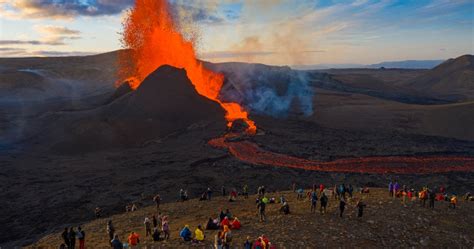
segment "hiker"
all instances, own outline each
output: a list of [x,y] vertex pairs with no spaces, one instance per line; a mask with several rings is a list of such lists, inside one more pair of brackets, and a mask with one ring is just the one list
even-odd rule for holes
[[160,238],[160,231],[158,227],[156,227],[153,229],[153,233],[152,235],[153,241],[158,241],[162,240]]
[[226,215],[223,210],[221,210],[219,216],[219,221],[221,222],[226,216]]
[[221,191],[223,197],[227,196],[226,195],[226,191],[225,186],[222,186]]
[[225,249],[230,249],[232,240],[232,233],[229,227],[228,226],[224,226],[223,229],[222,237],[223,247]]
[[456,195],[453,195],[450,200],[450,203],[449,208],[455,209],[456,207],[457,202],[457,198]]
[[85,247],[85,233],[79,225],[76,235],[76,236],[79,241],[79,249],[84,249]]
[[229,202],[233,202],[236,201],[237,197],[237,192],[234,188],[230,193],[229,198]]
[[359,200],[357,203],[356,208],[357,206],[358,212],[357,217],[361,218],[363,215],[363,211],[366,206],[367,205],[363,202],[361,201],[363,200]]
[[261,238],[260,237],[255,241],[254,248],[255,249],[264,249],[264,247],[265,247]]
[[203,192],[201,195],[201,198],[200,196],[199,201],[203,201],[207,200],[207,192]]
[[286,215],[288,215],[290,212],[290,208],[288,203],[286,202],[285,201],[280,209],[280,211],[284,213]]
[[228,217],[226,215],[223,220],[222,219],[220,226],[222,227],[231,225],[230,224],[230,222]]
[[328,201],[328,198],[324,192],[323,192],[320,198],[321,205],[320,210],[320,214],[326,213],[326,209]]
[[303,200],[303,196],[304,190],[301,188],[300,187],[297,191],[297,200]]
[[311,198],[310,196],[311,202],[311,213],[317,212],[316,211],[317,201],[318,199],[316,191],[313,191],[311,194]]
[[393,195],[394,193],[393,197],[397,197],[397,194],[400,188],[400,186],[398,182],[399,181],[396,181],[393,187],[393,193],[394,191]]
[[431,190],[429,193],[429,208],[434,208],[435,203],[436,195],[434,191],[435,190]]
[[222,233],[220,230],[215,236],[214,244],[214,248],[217,249],[221,249],[223,248]]
[[205,236],[203,231],[201,225],[198,225],[198,226],[195,231],[195,235],[194,242],[199,243],[204,241]]
[[389,196],[392,197],[393,195],[394,186],[391,180],[388,187],[389,192]]
[[346,198],[345,193],[346,195],[346,189],[345,184],[341,184],[339,187],[339,195],[342,196],[340,197],[345,199]]
[[266,205],[264,201],[262,200],[264,199],[260,199],[257,205],[257,207],[259,214],[260,220],[261,222],[265,222],[266,219],[265,210]]
[[206,192],[207,194],[207,200],[210,201],[211,201],[212,193],[212,191],[210,187],[208,187]]
[[107,228],[106,230],[109,237],[109,241],[112,241],[114,237],[115,230],[113,224],[112,225],[112,220],[108,220],[107,224]]
[[208,230],[217,230],[219,227],[218,221],[217,223],[211,218],[210,217],[206,225],[205,229]]
[[152,233],[151,226],[151,222],[149,218],[147,217],[146,216],[144,220],[145,232],[145,237],[148,237],[149,234],[151,237]]
[[132,231],[129,236],[128,238],[128,242],[131,247],[132,248],[133,248],[139,244],[140,243],[139,234],[136,233]]
[[243,187],[243,195],[245,199],[248,199],[248,194],[249,196],[248,190],[248,186],[246,183]]
[[181,188],[179,193],[180,197],[180,199],[183,203],[186,199],[185,191],[182,189]]
[[61,236],[63,240],[65,245],[69,247],[70,242],[69,241],[69,235],[68,228],[66,227],[61,235]]
[[320,196],[323,191],[324,191],[325,187],[323,184],[320,184],[319,188]]
[[422,207],[425,207],[426,200],[428,197],[427,188],[423,188],[423,190],[419,193],[419,197],[421,202]]
[[192,234],[191,233],[190,228],[189,230],[189,225],[185,225],[185,227],[181,230],[179,235],[183,240],[184,241],[191,241]]
[[347,190],[348,194],[349,194],[349,198],[351,198],[352,200],[353,196],[353,192],[354,190],[352,185],[350,183],[349,186]]
[[236,229],[237,230],[241,228],[241,224],[237,217],[235,217],[231,223],[230,224],[230,225],[232,229]]
[[334,187],[333,194],[335,200],[339,199],[340,195],[339,188],[337,187],[337,183]]
[[69,243],[68,249],[73,249],[75,248],[76,236],[76,232],[75,232],[73,227],[71,227],[69,233],[69,239],[70,245]]
[[95,212],[95,216],[96,218],[100,218],[102,214],[102,209],[100,207],[96,207],[94,211]]
[[134,203],[132,203],[131,210],[131,212],[137,211],[138,208],[136,204]]
[[123,243],[119,240],[119,236],[117,235],[115,235],[113,239],[113,240],[110,241],[110,243],[113,249],[123,249]]
[[159,211],[159,207],[161,202],[161,198],[159,194],[158,194],[154,196],[153,201],[154,201],[156,205],[157,211]]
[[280,203],[282,203],[286,202],[286,198],[282,195],[280,197]]
[[169,225],[168,218],[167,216],[163,216],[162,221],[162,231],[164,234],[164,239],[169,239],[170,237],[170,229]]
[[153,213],[152,218],[152,223],[154,228],[156,228],[158,225],[158,221],[155,215]]
[[339,207],[340,211],[340,215],[341,219],[343,217],[343,213],[345,208],[346,203],[343,197],[342,199],[341,197]]
[[250,236],[247,236],[246,241],[245,240],[243,247],[244,245],[244,249],[252,249],[252,245],[254,244],[250,241]]

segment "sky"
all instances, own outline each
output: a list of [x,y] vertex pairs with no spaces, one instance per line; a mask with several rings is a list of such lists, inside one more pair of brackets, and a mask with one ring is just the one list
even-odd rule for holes
[[[445,59],[474,53],[474,0],[357,0],[353,1],[337,0],[195,0],[170,0],[172,13],[185,34],[192,34],[197,37],[196,47],[199,58],[215,62],[232,61],[255,62],[276,65],[357,64],[368,64],[386,61]],[[120,41],[121,24],[127,10],[133,6],[133,0],[0,0],[0,57],[51,56],[84,55],[111,51],[122,48]]]

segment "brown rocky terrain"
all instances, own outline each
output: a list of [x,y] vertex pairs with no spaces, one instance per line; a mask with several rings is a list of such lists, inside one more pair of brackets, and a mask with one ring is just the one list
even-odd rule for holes
[[[277,199],[282,195],[289,201],[291,214],[285,215],[279,212],[280,204],[268,204],[267,209],[267,222],[259,222],[255,205],[255,194],[248,199],[239,198],[236,202],[229,203],[226,198],[218,197],[210,201],[199,201],[195,199],[184,202],[170,203],[162,205],[160,210],[163,215],[169,216],[172,239],[154,243],[151,238],[144,238],[143,218],[157,213],[155,206],[140,207],[136,212],[118,214],[107,218],[97,219],[87,224],[80,224],[86,233],[86,246],[96,248],[109,248],[107,243],[106,224],[107,220],[112,220],[117,233],[124,243],[132,230],[141,235],[140,248],[210,248],[217,232],[205,230],[206,239],[203,244],[197,246],[179,239],[179,232],[187,223],[192,231],[200,224],[204,227],[209,217],[216,218],[221,210],[228,210],[242,222],[242,229],[233,231],[233,248],[241,248],[248,235],[253,241],[262,234],[266,235],[277,248],[313,248],[317,247],[332,248],[342,247],[361,248],[414,248],[471,248],[474,244],[474,226],[471,221],[474,217],[474,202],[459,201],[456,210],[448,209],[448,202],[436,202],[434,210],[421,206],[419,201],[410,202],[405,206],[401,203],[401,199],[389,197],[385,189],[372,189],[369,194],[355,194],[354,198],[349,200],[343,218],[339,217],[338,202],[331,197],[326,214],[310,213],[310,204],[308,200],[296,200],[296,193],[285,191],[266,194]],[[62,242],[59,228],[55,233],[46,236],[26,248],[55,248]],[[357,217],[356,202],[361,199],[367,205],[362,218]]]

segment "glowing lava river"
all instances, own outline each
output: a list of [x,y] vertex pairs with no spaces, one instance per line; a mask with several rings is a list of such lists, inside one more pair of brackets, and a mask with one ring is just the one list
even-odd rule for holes
[[244,162],[256,165],[266,165],[278,167],[284,167],[325,172],[367,173],[371,173],[382,174],[386,173],[405,174],[425,174],[436,173],[459,172],[470,172],[474,171],[474,157],[450,156],[385,156],[339,159],[332,161],[322,161],[310,160],[267,151],[261,148],[256,144],[249,141],[229,141],[228,136],[211,139],[208,143],[214,147],[227,149],[232,156]]

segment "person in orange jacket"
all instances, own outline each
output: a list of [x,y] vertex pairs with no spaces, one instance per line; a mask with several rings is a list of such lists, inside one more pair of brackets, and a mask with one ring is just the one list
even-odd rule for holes
[[129,236],[128,238],[128,242],[131,247],[132,248],[133,248],[139,244],[140,242],[139,238],[139,234],[136,233],[132,231]]

